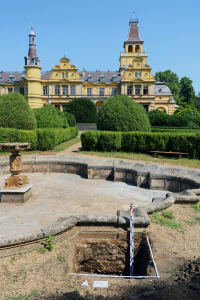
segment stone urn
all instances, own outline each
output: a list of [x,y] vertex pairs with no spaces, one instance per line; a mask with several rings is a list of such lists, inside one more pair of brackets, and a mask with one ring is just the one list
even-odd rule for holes
[[28,200],[31,196],[31,192],[30,190],[32,185],[29,184],[28,177],[25,175],[21,175],[22,167],[22,156],[18,153],[21,151],[25,151],[31,148],[29,143],[3,143],[1,144],[0,145],[0,150],[1,150],[5,152],[11,152],[12,154],[10,157],[10,172],[13,174],[5,180],[5,185],[3,189],[1,191],[2,195],[1,202],[24,202]]
[[27,183],[28,185],[28,178],[26,175],[22,175],[20,174],[22,170],[22,157],[19,153],[19,151],[25,151],[31,148],[29,143],[2,143],[4,144],[0,144],[0,150],[4,151],[5,152],[11,152],[12,154],[10,157],[10,171],[12,174],[9,178],[5,180],[5,188],[16,187],[24,187]]

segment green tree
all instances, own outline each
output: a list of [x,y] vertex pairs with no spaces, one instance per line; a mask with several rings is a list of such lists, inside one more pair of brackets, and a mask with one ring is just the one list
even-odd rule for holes
[[40,128],[65,128],[69,127],[65,116],[64,113],[61,112],[56,109],[53,105],[49,104],[41,108],[37,108],[33,109],[33,111],[37,120],[37,127]]
[[98,115],[98,119],[97,126],[98,130],[109,131],[127,132],[136,131],[142,131],[146,132],[151,131],[149,120],[146,112],[144,108],[139,104],[135,102],[126,95],[118,95],[113,97],[108,98],[104,103]]
[[200,111],[200,93],[199,91],[198,95],[195,95],[194,100],[194,104],[198,111]]
[[164,82],[166,86],[168,86],[171,92],[176,103],[176,104],[180,104],[179,96],[180,88],[180,84],[178,75],[170,70],[167,70],[163,72],[160,71],[155,73],[155,80],[157,81]]
[[194,102],[195,94],[194,89],[192,85],[193,81],[186,77],[182,77],[180,81],[181,88],[180,89],[179,95],[181,102],[181,103],[186,102],[188,104],[194,104]]
[[15,92],[13,93],[5,94],[1,96],[0,97],[0,127],[11,128],[13,128],[25,130],[32,130],[37,128],[37,122],[33,112],[29,105],[25,99],[21,94]]
[[95,104],[89,99],[85,98],[77,98],[67,103],[67,104],[64,110],[64,114],[66,112],[74,114],[77,123],[96,123],[97,121],[97,112]]
[[195,111],[194,112],[194,115],[199,116],[200,116],[200,114],[195,106],[196,105],[192,105],[185,102],[183,102],[176,110],[174,113],[174,114],[181,115],[191,115],[191,110]]

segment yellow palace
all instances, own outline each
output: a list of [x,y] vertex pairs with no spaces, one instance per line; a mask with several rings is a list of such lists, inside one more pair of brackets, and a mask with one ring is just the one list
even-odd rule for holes
[[176,108],[175,102],[169,89],[163,82],[155,82],[155,79],[151,72],[151,66],[147,61],[147,52],[143,50],[143,45],[144,41],[139,36],[138,19],[131,19],[129,23],[129,34],[127,40],[124,41],[124,52],[121,52],[119,60],[119,71],[113,72],[102,72],[98,70],[95,72],[79,71],[75,65],[71,64],[69,59],[65,57],[61,58],[59,64],[54,66],[50,72],[41,72],[40,60],[36,53],[35,34],[32,27],[29,36],[29,49],[28,56],[25,57],[24,73],[14,73],[0,72],[0,95],[7,93],[16,92],[23,94],[31,108],[39,108],[47,104],[52,104],[58,109],[62,111],[67,103],[73,99],[81,97],[88,98],[95,103],[98,111],[104,102],[108,97],[120,94],[127,95],[134,101],[141,104],[147,111],[158,109],[164,111],[168,114],[173,114]]

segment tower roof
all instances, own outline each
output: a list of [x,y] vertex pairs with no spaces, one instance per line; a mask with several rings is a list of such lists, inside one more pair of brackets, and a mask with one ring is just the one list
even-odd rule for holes
[[135,20],[131,19],[129,23],[129,34],[127,39],[126,42],[143,42],[140,38],[138,24],[138,20]]

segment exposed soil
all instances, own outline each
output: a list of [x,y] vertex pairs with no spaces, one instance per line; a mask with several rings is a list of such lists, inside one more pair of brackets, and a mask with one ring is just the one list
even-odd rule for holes
[[[70,266],[72,262],[72,248],[69,241],[65,240],[55,243],[53,251],[47,251],[43,254],[35,250],[27,253],[17,253],[17,248],[12,250],[18,254],[0,259],[0,299],[24,299],[26,298],[16,298],[20,295],[33,296],[26,299],[72,299],[76,300],[81,299],[148,299],[152,300],[163,299],[186,299],[195,300],[200,298],[200,239],[199,235],[200,229],[200,224],[193,222],[195,216],[199,216],[190,205],[177,205],[171,207],[177,222],[180,222],[182,227],[178,230],[152,223],[148,230],[154,256],[160,277],[160,279],[138,279],[108,278],[70,275]],[[108,281],[108,288],[100,289],[93,289],[93,280]],[[89,287],[81,287],[81,284],[87,279]]]

